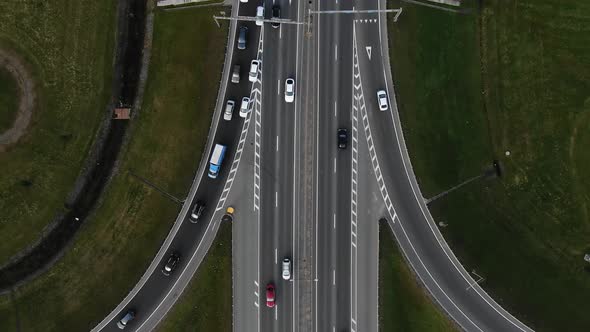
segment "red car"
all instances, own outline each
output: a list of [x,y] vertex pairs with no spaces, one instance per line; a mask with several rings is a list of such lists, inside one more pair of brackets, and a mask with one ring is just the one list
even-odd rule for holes
[[275,306],[275,287],[273,283],[269,283],[266,287],[266,301],[267,307],[271,308]]

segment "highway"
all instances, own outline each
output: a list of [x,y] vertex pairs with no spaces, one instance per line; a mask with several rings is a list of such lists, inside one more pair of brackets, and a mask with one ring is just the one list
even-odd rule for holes
[[[466,331],[532,331],[503,309],[486,294],[458,261],[446,244],[426,206],[413,173],[403,137],[389,65],[388,46],[385,14],[370,13],[308,15],[308,10],[360,10],[385,8],[385,0],[365,0],[353,3],[342,1],[312,3],[284,0],[274,0],[281,8],[281,17],[300,22],[309,21],[308,25],[281,24],[280,28],[273,28],[269,22],[258,28],[253,22],[232,21],[224,74],[206,152],[202,159],[187,201],[162,248],[135,288],[94,330],[115,332],[117,320],[131,307],[139,314],[126,330],[150,332],[163,318],[187,285],[214,239],[224,207],[229,204],[236,207],[233,242],[233,331],[378,331],[378,220],[385,216],[404,255],[420,281],[446,314]],[[214,180],[203,176],[213,143],[226,144],[229,149],[220,177]],[[228,98],[239,102],[243,96],[251,96],[251,111],[246,120],[238,117],[236,109],[232,122],[220,120],[222,108]],[[170,277],[163,276],[160,270],[172,249],[182,254],[181,264]],[[197,200],[207,201],[208,207],[202,219],[195,225],[187,221],[187,212]],[[236,1],[231,16],[255,16],[257,2],[240,3]],[[243,25],[248,27],[248,47],[244,50],[235,50],[236,29]],[[295,103],[285,103],[284,82],[289,77],[296,79]],[[263,61],[256,82],[247,82],[249,61],[256,58]],[[385,88],[389,97],[389,111],[379,112],[375,92]],[[270,282],[276,286],[276,307],[266,308],[265,287]],[[242,77],[239,84],[228,83],[232,64],[242,64]],[[286,257],[292,260],[292,279],[281,279],[281,260]],[[337,149],[337,128],[348,129],[347,149]],[[266,18],[270,18],[273,2],[265,3]]]
[[[386,217],[406,258],[425,287],[446,313],[463,329],[469,331],[531,331],[504,310],[487,295],[460,264],[445,243],[426,207],[413,174],[403,139],[389,67],[387,39],[384,14],[357,14],[314,15],[312,28],[303,28],[311,33],[295,51],[301,55],[301,68],[297,70],[299,86],[294,122],[287,104],[281,101],[280,82],[293,67],[286,54],[292,54],[295,41],[276,40],[265,25],[264,40],[263,100],[261,122],[261,199],[259,209],[259,274],[257,291],[260,323],[256,328],[263,331],[340,331],[377,331],[378,219]],[[293,288],[280,280],[280,259],[291,254],[295,265]],[[271,281],[277,285],[277,306],[272,310],[264,307],[264,286]],[[336,130],[341,127],[349,129],[351,145],[345,151],[336,148]],[[386,112],[379,112],[375,92],[380,89],[388,91],[391,108]],[[320,10],[342,10],[353,9],[350,3],[320,2]],[[355,4],[355,10],[382,9],[385,3],[368,0]],[[313,290],[311,312],[307,312],[306,293],[310,286]],[[242,321],[235,321],[234,330],[244,330]],[[311,329],[306,321],[308,317],[312,319]],[[295,182],[290,183],[291,171]]]

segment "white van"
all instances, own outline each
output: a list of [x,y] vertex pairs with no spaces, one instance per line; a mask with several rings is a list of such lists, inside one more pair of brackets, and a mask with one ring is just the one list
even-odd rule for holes
[[256,24],[257,26],[261,26],[263,25],[264,15],[264,7],[262,6],[258,6],[256,12]]

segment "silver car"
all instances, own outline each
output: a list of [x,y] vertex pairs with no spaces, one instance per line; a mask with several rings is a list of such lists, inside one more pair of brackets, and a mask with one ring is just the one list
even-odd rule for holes
[[226,104],[226,107],[224,113],[224,120],[229,121],[232,119],[233,111],[234,110],[235,102],[232,100],[228,100]]
[[284,258],[282,262],[282,278],[285,280],[290,280],[291,278],[291,262],[289,258]]
[[240,69],[241,69],[240,65],[236,65],[238,64],[234,65],[232,75],[231,82],[234,83],[239,83],[240,81]]
[[117,325],[119,329],[125,329],[125,328],[129,322],[133,320],[135,317],[135,311],[133,310],[128,310],[126,314],[117,322]]

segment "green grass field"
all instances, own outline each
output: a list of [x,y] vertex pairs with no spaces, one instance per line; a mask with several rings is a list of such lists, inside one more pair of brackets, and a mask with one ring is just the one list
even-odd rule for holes
[[4,68],[0,67],[0,133],[2,133],[12,126],[16,117],[19,101],[19,91],[17,83],[9,71]]
[[539,331],[590,331],[590,267],[582,258],[590,249],[590,226],[589,209],[590,177],[586,171],[590,166],[589,146],[590,102],[590,3],[575,1],[541,0],[509,1],[484,1],[480,13],[474,1],[465,2],[476,9],[472,15],[460,15],[404,4],[404,12],[398,23],[390,26],[392,65],[398,89],[400,111],[413,164],[425,196],[429,197],[477,173],[494,158],[502,162],[504,173],[501,179],[476,182],[431,204],[431,211],[436,219],[450,224],[442,232],[468,271],[474,269],[486,279],[482,285],[498,301],[518,317]]
[[414,275],[407,265],[395,243],[391,230],[386,224],[381,224],[379,230],[379,331],[386,332],[454,332],[459,331],[433,302],[418,283]]
[[36,104],[27,134],[10,150],[0,153],[0,250],[0,266],[9,258],[40,237],[42,231],[64,207],[66,197],[79,173],[103,116],[110,93],[113,57],[116,0],[90,1],[55,0],[49,1],[0,2],[0,48],[7,49],[19,55],[35,80]]
[[218,28],[210,17],[219,11],[219,6],[200,9],[156,13],[152,54],[143,107],[131,127],[132,138],[122,153],[119,174],[115,176],[106,190],[104,200],[96,215],[83,226],[69,251],[50,271],[15,292],[13,300],[8,296],[0,297],[0,331],[17,331],[16,312],[20,320],[20,331],[88,331],[114,308],[139,280],[163,241],[181,207],[141,183],[125,172],[130,168],[179,197],[186,195],[195,173],[206,139],[215,103],[222,67],[228,27]]
[[232,328],[232,225],[228,223],[222,223],[218,232],[216,239],[192,280],[177,303],[158,327],[158,332],[205,331],[231,332]]

